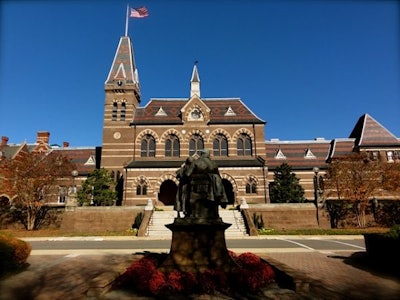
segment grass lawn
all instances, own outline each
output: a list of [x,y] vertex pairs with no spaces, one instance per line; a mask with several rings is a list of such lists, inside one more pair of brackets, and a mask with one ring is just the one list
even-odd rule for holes
[[[259,230],[259,235],[360,235],[366,233],[383,233],[388,232],[389,228],[375,227],[361,229],[359,228],[333,229],[299,229],[295,230],[269,229],[265,229]],[[56,237],[63,236],[67,237],[86,236],[135,236],[134,232],[128,230],[124,231],[114,231],[92,232],[89,231],[85,232],[80,232],[62,231],[58,229],[41,229],[32,231],[28,231],[23,229],[6,229],[2,231],[12,234],[13,236],[22,238],[27,237]]]

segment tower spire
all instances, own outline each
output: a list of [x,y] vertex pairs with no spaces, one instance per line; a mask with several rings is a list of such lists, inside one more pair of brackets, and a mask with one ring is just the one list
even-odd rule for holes
[[195,61],[192,73],[191,82],[190,99],[191,98],[196,95],[196,96],[200,98],[200,80],[197,68],[198,61]]
[[134,139],[132,139],[132,131],[130,124],[134,118],[136,111],[140,104],[140,89],[137,69],[135,63],[132,43],[128,36],[122,36],[119,41],[110,70],[106,79],[104,88],[105,92],[105,104],[104,109],[102,151],[101,167],[113,172],[116,174],[123,172],[122,167],[133,158],[130,151],[121,151],[121,149],[134,149]]
[[120,39],[109,73],[105,82],[106,88],[108,87],[115,86],[117,83],[121,88],[123,84],[125,89],[134,89],[137,94],[140,95],[140,89],[138,71],[135,63],[133,47],[129,36],[124,36],[120,38]]

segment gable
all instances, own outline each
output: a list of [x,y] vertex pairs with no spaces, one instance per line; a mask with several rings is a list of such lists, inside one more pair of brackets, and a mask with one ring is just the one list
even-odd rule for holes
[[364,115],[360,117],[355,126],[349,137],[350,138],[354,138],[356,146],[361,147],[368,147],[373,146],[375,147],[380,146],[380,147],[384,146],[388,147],[393,146],[400,146],[400,142],[394,135],[378,122],[368,114],[364,114]]
[[182,122],[198,122],[207,123],[210,119],[210,109],[201,99],[196,96],[193,96],[181,109]]

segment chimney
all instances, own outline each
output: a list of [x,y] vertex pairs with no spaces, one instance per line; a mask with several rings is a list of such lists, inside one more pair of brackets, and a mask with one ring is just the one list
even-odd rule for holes
[[50,132],[44,131],[41,131],[37,132],[37,142],[38,144],[42,143],[47,144],[49,143],[49,140]]
[[63,147],[66,148],[70,147],[69,146],[69,142],[64,141],[63,143]]
[[2,136],[1,142],[1,146],[7,146],[7,145],[9,138],[5,136]]

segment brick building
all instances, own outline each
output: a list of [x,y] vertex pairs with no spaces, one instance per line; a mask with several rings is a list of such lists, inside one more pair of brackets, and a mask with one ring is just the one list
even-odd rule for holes
[[[128,35],[120,38],[111,67],[105,82],[105,102],[102,146],[84,148],[72,147],[66,142],[61,146],[50,145],[50,132],[38,132],[36,144],[8,144],[8,137],[3,136],[0,148],[0,156],[11,158],[25,147],[42,151],[58,151],[71,158],[78,172],[78,176],[74,179],[78,185],[85,179],[88,173],[99,167],[112,171],[116,179],[120,197],[118,204],[123,206],[144,205],[150,198],[156,206],[172,205],[175,199],[178,181],[175,173],[188,156],[197,156],[199,150],[205,148],[211,150],[211,157],[218,165],[226,192],[231,204],[238,204],[243,198],[249,203],[270,203],[268,187],[274,176],[274,170],[284,162],[290,165],[296,174],[305,190],[307,199],[313,200],[313,184],[314,168],[318,167],[322,175],[330,160],[353,152],[364,151],[368,152],[372,159],[380,159],[395,162],[400,162],[400,140],[371,116],[367,113],[360,117],[348,138],[336,138],[332,140],[321,138],[303,141],[283,141],[276,139],[266,140],[265,133],[266,122],[262,120],[239,98],[202,98],[199,71],[195,64],[188,88],[188,96],[184,98],[163,98],[151,99],[142,105],[140,87],[132,43]],[[54,203],[64,203],[63,196],[60,194],[54,198]],[[64,186],[60,186],[60,193],[68,186],[68,181]]]
[[265,161],[265,145],[264,130],[265,122],[256,116],[240,99],[201,98],[200,78],[196,64],[193,68],[188,97],[169,99],[151,99],[144,107],[140,106],[141,102],[138,75],[133,54],[133,48],[129,37],[125,36],[121,38],[109,73],[105,83],[105,104],[101,166],[114,172],[116,178],[123,182],[123,198],[119,201],[124,205],[142,205],[150,198],[158,205],[170,205],[174,202],[178,183],[175,172],[188,156],[197,156],[199,150],[206,148],[212,150],[212,158],[217,162],[230,203],[238,203],[238,199],[245,197],[251,202],[260,203],[268,203],[268,187],[264,177],[267,172]]
[[398,161],[400,157],[400,140],[369,115],[365,114],[359,119],[349,138],[338,138],[330,141],[321,138],[305,141],[294,141],[266,140],[264,135],[266,122],[258,117],[238,98],[201,98],[200,76],[196,64],[193,69],[187,98],[170,98],[150,99],[145,106],[141,106],[140,88],[131,39],[125,36],[120,39],[115,56],[105,83],[105,104],[101,166],[112,171],[123,184],[123,198],[119,200],[122,205],[132,205],[145,204],[149,198],[157,205],[171,205],[175,198],[177,183],[175,172],[188,156],[196,156],[199,149],[206,148],[211,150],[213,160],[217,162],[230,203],[237,204],[244,198],[248,203],[269,203],[268,185],[273,179],[273,170],[284,162],[288,163],[299,178],[309,200],[313,199],[313,179],[315,166],[323,173],[331,159],[355,151],[368,151],[374,157],[391,161]]

